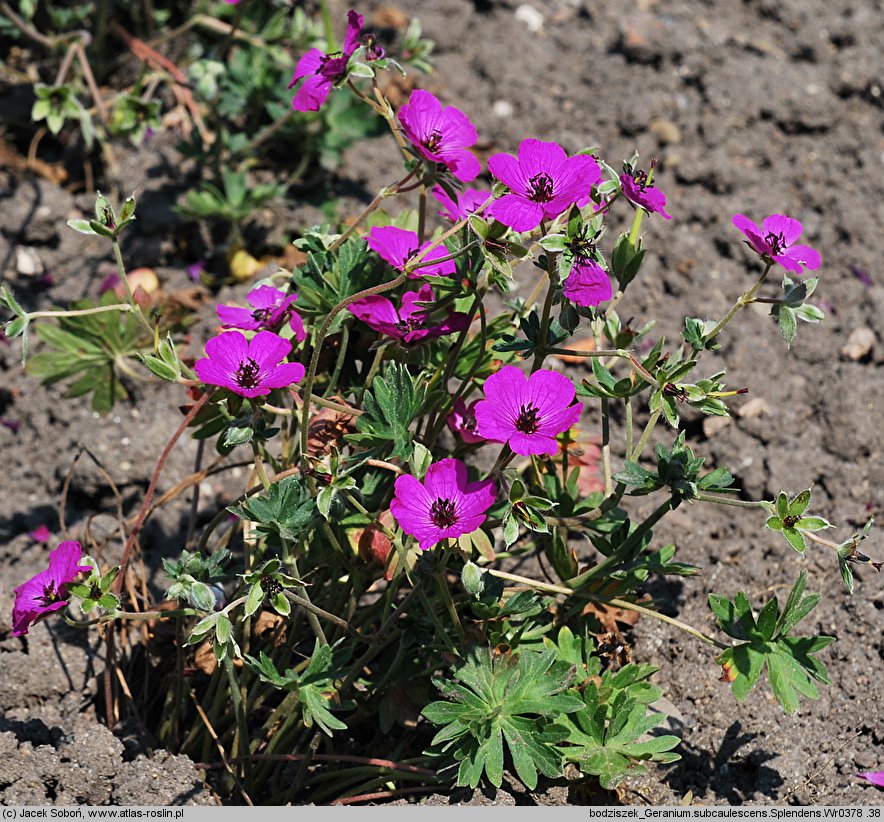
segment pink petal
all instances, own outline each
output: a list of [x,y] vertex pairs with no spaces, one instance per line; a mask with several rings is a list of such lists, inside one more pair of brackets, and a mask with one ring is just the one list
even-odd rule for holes
[[862,778],[879,787],[884,787],[884,771],[880,772],[869,772],[857,774],[858,777]]
[[[205,349],[209,361],[221,368],[230,372],[234,372],[248,355],[249,345],[244,335],[238,331],[229,331],[222,333],[207,341]],[[206,360],[198,360],[197,365],[201,362]]]
[[291,82],[287,88],[291,88],[301,79],[317,73],[321,66],[325,54],[315,47],[304,54],[298,63]]
[[248,356],[260,366],[262,371],[269,367],[274,367],[291,352],[292,344],[290,340],[285,339],[270,331],[259,331],[248,343]]
[[294,311],[289,321],[290,329],[293,331],[295,340],[299,343],[304,341],[306,338],[306,333],[301,316]]
[[363,27],[364,19],[362,15],[351,9],[348,13],[348,21],[343,50],[343,54],[348,58],[359,47],[359,38]]
[[374,329],[389,334],[388,328],[395,330],[400,320],[399,315],[391,301],[379,295],[372,295],[351,303],[347,308],[351,313]]
[[525,179],[529,180],[539,174],[547,174],[555,180],[559,177],[567,160],[567,154],[561,146],[554,142],[546,142],[533,139],[526,139],[520,143],[518,155],[520,166]]
[[252,317],[252,312],[245,308],[232,306],[217,305],[216,312],[224,328],[238,328],[246,330],[257,330],[260,324]]
[[442,137],[442,145],[448,148],[465,148],[474,145],[478,138],[476,128],[465,113],[453,106],[446,106],[442,113],[442,124],[440,130]]
[[541,205],[514,193],[510,193],[493,202],[488,209],[488,215],[518,232],[528,231],[537,228],[544,216],[544,210]]
[[[819,254],[816,250],[804,245],[792,245],[779,255],[774,258],[775,260],[796,273],[803,273],[802,266],[807,269],[813,271],[818,269],[821,263],[821,258]],[[791,267],[785,265],[784,260],[787,260],[794,264],[798,264],[798,269]]]
[[261,382],[261,386],[268,388],[284,388],[301,381],[305,375],[305,367],[300,363],[282,363],[274,368],[266,377],[262,377]]
[[759,254],[765,254],[769,253],[771,249],[763,240],[761,234],[761,229],[752,221],[743,215],[737,214],[732,217],[732,224],[739,229],[747,238],[754,251]]
[[447,165],[451,172],[455,177],[463,182],[470,182],[476,178],[481,171],[481,165],[477,158],[469,151],[465,149],[448,151],[440,156],[443,162]]
[[503,183],[514,192],[524,195],[528,194],[528,183],[517,158],[509,154],[499,153],[490,157],[488,161],[488,167],[491,174],[498,180]]
[[769,216],[763,220],[761,233],[766,236],[767,234],[782,235],[784,241],[786,246],[792,245],[802,233],[802,224],[797,220],[784,215],[775,214]]
[[[456,264],[454,260],[447,260],[440,263],[427,265],[426,262],[430,261],[448,256],[451,252],[443,245],[439,245],[429,251],[423,258],[419,266],[411,272],[410,277],[415,278],[431,275],[432,276],[450,276],[456,274]],[[421,252],[432,244],[428,241],[419,247]]]
[[408,102],[400,110],[398,117],[411,141],[417,143],[423,143],[434,131],[441,130],[443,124],[441,103],[433,94],[421,89],[417,89],[412,92]]
[[293,109],[299,111],[318,111],[327,98],[331,88],[331,82],[327,79],[318,75],[314,75],[306,78],[293,99],[292,104]]
[[393,226],[378,227],[376,226],[371,229],[366,238],[369,247],[392,266],[398,270],[402,270],[409,255],[419,247],[418,233]]

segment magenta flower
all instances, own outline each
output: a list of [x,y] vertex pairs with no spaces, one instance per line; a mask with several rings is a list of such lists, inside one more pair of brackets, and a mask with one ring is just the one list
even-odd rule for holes
[[366,297],[349,304],[348,310],[376,331],[394,338],[407,345],[461,331],[469,326],[469,317],[466,313],[450,312],[440,324],[428,325],[426,320],[433,307],[420,306],[416,303],[432,303],[435,299],[435,294],[429,284],[425,284],[417,291],[406,292],[402,295],[398,312],[391,301],[379,295]]
[[589,195],[591,187],[601,181],[601,172],[595,160],[586,154],[568,158],[563,148],[556,143],[527,139],[521,142],[517,157],[502,153],[492,156],[488,163],[490,172],[511,191],[490,205],[488,213],[500,222],[519,232],[531,230],[537,227],[543,219],[556,217],[574,203]]
[[485,380],[485,399],[478,402],[475,407],[479,434],[487,439],[508,443],[513,452],[524,455],[544,453],[554,455],[559,451],[556,436],[576,423],[582,410],[580,403],[573,404],[576,391],[570,380],[562,374],[548,370],[539,370],[528,378],[515,366],[505,366]]
[[333,85],[346,79],[349,59],[358,47],[363,24],[363,17],[351,9],[348,13],[348,23],[343,52],[334,54],[325,54],[317,48],[310,49],[299,61],[292,79],[288,87],[290,89],[303,79],[302,85],[296,93],[292,103],[293,108],[298,111],[318,111],[326,99]]
[[66,588],[81,572],[88,573],[92,571],[91,566],[78,564],[82,556],[82,551],[79,541],[65,541],[50,553],[48,569],[41,572],[15,589],[15,600],[12,613],[13,632],[11,636],[21,636],[28,633],[28,628],[42,617],[67,605],[68,601]]
[[276,332],[288,321],[297,341],[303,341],[306,335],[301,317],[294,310],[293,306],[298,294],[290,293],[268,286],[261,286],[248,293],[247,300],[253,310],[231,306],[217,306],[216,310],[224,328],[236,328],[244,330],[266,330]]
[[463,399],[459,397],[454,404],[452,410],[447,419],[447,423],[452,432],[458,434],[464,443],[472,444],[485,442],[486,438],[477,434],[477,421],[474,409],[480,400],[474,400],[468,407]]
[[778,263],[788,270],[800,275],[805,273],[804,268],[815,270],[820,266],[821,258],[817,251],[805,245],[794,245],[804,229],[799,221],[784,215],[774,214],[765,218],[760,229],[753,221],[738,213],[732,219],[733,224],[747,237],[749,246],[757,253]]
[[[416,232],[392,226],[380,227],[374,226],[367,236],[367,244],[396,270],[403,271],[408,262],[431,244],[429,241],[421,245]],[[441,276],[454,275],[457,267],[452,259],[436,264],[421,265],[409,275],[412,279],[430,275]],[[442,244],[432,249],[421,262],[423,263],[449,255],[448,249]]]
[[39,543],[48,543],[51,537],[51,533],[48,527],[44,524],[40,524],[33,531],[29,531],[28,534],[33,540]]
[[421,550],[427,550],[442,540],[472,533],[484,522],[487,509],[494,503],[498,488],[492,479],[469,483],[466,465],[457,459],[449,458],[433,464],[429,467],[423,484],[411,475],[403,474],[395,480],[395,496],[390,505],[390,510],[404,532],[417,538]]
[[429,92],[419,89],[413,91],[407,104],[401,108],[398,117],[405,135],[421,156],[432,162],[445,165],[455,177],[465,182],[473,181],[482,169],[476,157],[467,149],[478,141],[476,129],[465,114],[453,106],[442,107],[441,102]]
[[609,278],[602,267],[595,261],[579,257],[575,261],[570,273],[563,283],[563,293],[571,302],[581,306],[595,306],[612,298],[612,286]]
[[490,196],[490,192],[471,188],[467,188],[460,192],[456,200],[451,198],[441,186],[437,185],[433,188],[432,193],[439,203],[443,206],[443,210],[439,211],[438,215],[452,223],[456,223],[475,213],[482,217],[484,210],[480,210]]
[[193,366],[202,383],[225,387],[244,397],[252,398],[269,394],[272,389],[288,387],[304,378],[305,368],[299,363],[280,362],[291,352],[291,342],[268,331],[259,331],[249,342],[240,331],[228,331],[220,334],[206,342],[207,357],[197,361]]
[[866,780],[876,786],[884,788],[884,772],[867,772],[865,773],[857,774],[857,776]]
[[672,218],[665,212],[666,198],[662,191],[648,183],[648,176],[646,172],[639,170],[631,174],[624,174],[619,177],[623,194],[630,202],[650,213],[658,213],[667,220]]

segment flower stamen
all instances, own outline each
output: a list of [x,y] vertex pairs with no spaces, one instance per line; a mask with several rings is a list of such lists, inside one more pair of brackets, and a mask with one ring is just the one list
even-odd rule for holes
[[532,201],[540,203],[547,202],[553,199],[554,193],[554,183],[552,177],[546,173],[539,173],[529,179],[530,191],[529,197]]
[[430,517],[433,524],[442,529],[446,529],[451,527],[456,524],[458,520],[455,503],[448,498],[437,498],[432,504],[430,508]]
[[249,357],[241,362],[234,375],[234,379],[239,386],[246,389],[255,388],[259,383],[258,377],[260,370],[260,365],[253,359]]
[[531,403],[521,405],[519,414],[516,420],[515,425],[516,429],[521,432],[527,434],[532,434],[537,432],[540,428],[539,409],[535,404]]

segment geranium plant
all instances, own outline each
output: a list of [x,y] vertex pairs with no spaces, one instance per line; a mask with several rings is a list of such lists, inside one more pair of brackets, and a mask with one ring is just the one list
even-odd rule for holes
[[[186,405],[170,446],[187,433],[216,445],[221,462],[233,451],[251,467],[234,505],[217,511],[179,561],[165,563],[171,607],[146,609],[123,594],[167,449],[126,537],[119,566],[102,570],[69,541],[50,554],[49,569],[17,588],[15,633],[60,610],[72,625],[102,624],[112,649],[127,619],[175,620],[176,640],[153,662],[162,675],[150,679],[161,741],[204,762],[223,750],[218,783],[230,796],[265,803],[371,799],[446,785],[500,784],[507,768],[530,788],[572,766],[610,788],[644,763],[677,759],[677,737],[658,733],[656,668],[631,657],[622,627],[598,617],[608,608],[667,621],[696,639],[698,673],[715,689],[720,676],[742,701],[766,672],[775,696],[789,714],[828,681],[824,652],[832,637],[801,634],[803,622],[818,601],[803,571],[785,602],[754,603],[744,592],[709,593],[717,637],[661,613],[642,587],[652,575],[696,573],[653,535],[657,522],[684,503],[730,506],[798,551],[829,550],[849,590],[858,564],[880,566],[858,550],[871,525],[839,543],[819,536],[830,524],[811,510],[811,490],[786,489],[773,500],[742,500],[725,465],[710,470],[685,440],[680,409],[727,416],[729,400],[746,389],[726,390],[718,340],[738,311],[754,302],[768,303],[790,345],[800,320],[816,323],[823,313],[807,302],[818,280],[783,280],[783,297],[767,296],[777,263],[798,278],[822,265],[815,250],[797,244],[801,223],[776,213],[757,224],[738,214],[732,219],[758,257],[759,272],[722,318],[685,317],[683,339],[644,346],[654,318],[638,329],[618,317],[648,253],[641,232],[644,218],[678,221],[653,162],[646,173],[629,157],[617,173],[596,148],[578,151],[527,136],[514,154],[498,153],[489,159],[490,188],[463,189],[481,170],[469,115],[418,88],[397,111],[384,92],[383,73],[398,68],[351,10],[343,46],[300,54],[291,84],[294,110],[315,110],[351,94],[384,119],[401,154],[402,173],[343,229],[312,228],[294,240],[305,262],[259,281],[240,305],[217,306],[223,330],[206,342],[204,356],[187,356],[177,325],[144,310],[129,285],[118,237],[137,216],[134,199],[117,212],[100,196],[95,219],[72,221],[72,229],[107,238],[116,253],[125,302],[29,314],[5,288],[6,335],[25,339],[33,321],[66,350],[67,368],[36,372],[53,380],[105,362],[89,338],[76,347],[74,321],[114,338],[111,369],[136,365],[168,382],[169,406]],[[592,376],[579,380],[560,368],[558,356],[590,358]],[[110,722],[118,709],[109,653],[105,711]],[[611,440],[613,409],[625,420],[623,442]],[[486,305],[493,290],[510,300],[496,316]],[[408,192],[417,193],[417,211],[391,205]],[[634,496],[655,500],[648,515],[637,517]],[[533,267],[538,281],[529,290],[514,276]],[[80,395],[94,384],[80,380],[71,392]],[[436,220],[429,195],[444,207]]]

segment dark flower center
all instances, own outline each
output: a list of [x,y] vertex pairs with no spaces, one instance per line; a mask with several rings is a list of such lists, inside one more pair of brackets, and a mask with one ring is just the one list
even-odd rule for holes
[[451,527],[457,522],[457,516],[455,503],[447,498],[437,498],[432,504],[430,510],[430,517],[432,522],[439,528],[444,529]]
[[321,59],[319,69],[317,73],[334,83],[343,78],[346,74],[348,59],[340,53],[336,53],[331,55],[326,55]]
[[770,232],[764,237],[766,243],[771,249],[771,254],[776,255],[786,248],[786,242],[782,232],[778,233]]
[[539,417],[539,408],[531,402],[520,406],[520,411],[515,423],[517,430],[526,434],[532,434],[538,431],[540,422]]
[[594,256],[596,249],[596,235],[589,237],[589,226],[581,226],[574,238],[568,244],[568,249],[574,257],[584,259],[589,259]]
[[642,170],[638,170],[633,176],[633,182],[640,191],[645,191],[648,185],[648,173]]
[[248,358],[241,362],[234,375],[234,379],[239,386],[247,389],[256,387],[259,383],[258,376],[261,368],[253,358]]
[[283,589],[283,587],[278,581],[271,577],[266,575],[261,577],[260,582],[260,586],[267,596],[272,596],[281,593]]
[[529,198],[533,201],[541,203],[550,201],[553,197],[554,193],[554,184],[552,179],[547,173],[540,173],[528,179],[530,188]]
[[44,607],[48,607],[55,603],[59,602],[62,598],[60,592],[55,589],[55,581],[51,581],[46,585],[44,586],[41,605]]
[[251,316],[254,321],[271,330],[282,325],[291,315],[291,309],[286,309],[277,315],[280,305],[275,305],[267,307],[255,309],[251,312]]
[[396,328],[403,332],[407,333],[419,328],[423,328],[426,317],[419,314],[416,314],[402,319],[398,322]]
[[442,143],[442,133],[437,129],[432,132],[424,141],[424,147],[429,151],[434,153],[438,151]]
[[362,38],[362,43],[365,48],[365,56],[368,61],[373,61],[381,59],[385,56],[385,50],[383,46],[379,44],[377,36],[372,33],[365,33]]
[[474,433],[476,432],[478,424],[474,411],[466,413],[463,419],[463,428],[467,431]]

